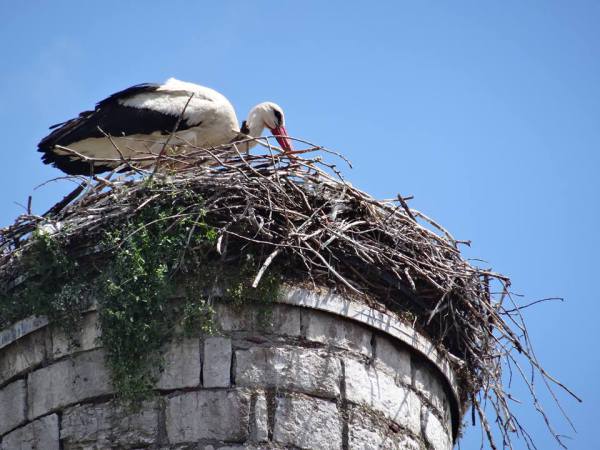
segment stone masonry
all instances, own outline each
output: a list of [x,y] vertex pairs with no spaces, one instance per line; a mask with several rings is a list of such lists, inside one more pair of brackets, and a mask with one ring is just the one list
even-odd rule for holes
[[113,390],[97,338],[99,334],[96,311],[90,311],[83,322],[79,347],[73,348],[58,329],[39,319],[0,332],[5,338],[0,349],[0,450],[60,450],[141,449],[173,450],[294,449],[374,449],[447,450],[452,449],[459,420],[455,387],[439,355],[433,357],[417,350],[371,320],[355,314],[349,318],[349,308],[326,312],[318,301],[312,307],[291,297],[266,311],[251,304],[243,306],[216,305],[218,335],[197,337],[174,341],[165,348],[165,366],[157,382],[156,396],[143,404],[139,410],[131,413],[112,399]]

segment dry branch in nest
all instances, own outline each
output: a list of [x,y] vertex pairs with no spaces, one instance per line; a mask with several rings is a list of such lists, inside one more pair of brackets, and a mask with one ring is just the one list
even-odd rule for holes
[[[11,227],[0,230],[0,272],[8,273],[12,261],[28,247],[27,237],[38,227],[50,229],[65,242],[86,241],[93,247],[97,235],[108,226],[134,216],[147,205],[159,203],[167,196],[191,190],[203,197],[206,223],[218,230],[217,252],[231,254],[247,248],[258,249],[263,256],[253,284],[257,285],[264,274],[275,266],[284,268],[287,275],[343,290],[365,301],[380,303],[397,311],[430,337],[451,360],[460,379],[463,408],[470,402],[474,418],[478,416],[492,449],[501,441],[503,447],[512,448],[511,437],[514,433],[523,438],[529,448],[535,448],[533,441],[512,411],[513,399],[504,384],[503,367],[520,375],[530,390],[533,402],[558,442],[563,445],[539,402],[531,373],[536,373],[555,398],[552,388],[557,386],[571,393],[541,367],[533,351],[521,313],[509,291],[510,281],[503,275],[471,265],[461,257],[458,241],[445,229],[422,213],[410,208],[403,196],[387,201],[376,200],[344,180],[336,167],[315,154],[333,153],[326,149],[295,139],[306,148],[284,156],[266,137],[256,140],[265,151],[260,154],[241,153],[235,145],[206,149],[179,142],[179,152],[163,152],[152,162],[147,157],[125,161],[103,160],[122,163],[119,170],[104,178],[97,176],[80,180],[80,186],[43,216],[21,215]],[[148,166],[160,169],[148,171]],[[494,422],[498,431],[491,430]],[[494,294],[492,286],[499,287]]]

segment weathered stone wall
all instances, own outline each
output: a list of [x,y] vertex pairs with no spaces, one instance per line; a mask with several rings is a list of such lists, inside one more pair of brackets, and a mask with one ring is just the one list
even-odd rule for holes
[[[113,390],[97,339],[99,333],[94,310],[85,317],[78,348],[69,348],[68,340],[56,327],[48,326],[43,319],[27,319],[0,334],[0,433],[2,450],[83,450],[115,448],[134,449],[239,449],[243,448],[304,449],[451,449],[458,420],[455,393],[448,369],[429,355],[415,350],[381,325],[373,326],[373,312],[367,319],[357,315],[347,317],[352,308],[345,307],[337,314],[306,307],[289,296],[284,304],[276,304],[267,313],[252,304],[236,308],[222,304],[217,305],[218,336],[202,336],[174,342],[166,349],[166,366],[157,385],[158,395],[135,413],[129,413],[110,399]],[[381,323],[390,324],[392,316],[377,311]]]

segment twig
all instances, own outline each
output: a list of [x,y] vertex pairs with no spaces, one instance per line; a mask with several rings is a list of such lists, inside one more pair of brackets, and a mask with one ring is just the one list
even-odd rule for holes
[[252,284],[252,287],[255,288],[257,287],[263,275],[269,266],[275,258],[281,251],[281,249],[277,248],[268,256],[258,272]]
[[155,174],[158,169],[160,161],[165,153],[166,149],[172,138],[178,130],[186,110],[190,102],[194,96],[194,93],[191,93],[180,114],[174,126],[172,131],[169,135],[157,157],[155,162],[154,169],[149,177],[149,181],[151,181],[155,175]]
[[54,215],[59,212],[67,205],[78,196],[84,189],[84,185],[81,184],[76,188],[64,197],[61,201],[56,204],[43,214],[43,217],[48,217],[46,216]]
[[404,210],[411,219],[415,222],[417,222],[416,218],[415,217],[411,211],[405,199],[399,194],[398,193],[397,198]]

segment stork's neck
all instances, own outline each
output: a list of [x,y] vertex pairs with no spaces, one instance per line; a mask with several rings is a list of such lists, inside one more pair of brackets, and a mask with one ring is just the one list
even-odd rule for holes
[[[265,126],[265,122],[263,116],[263,112],[260,104],[252,108],[245,123],[245,128],[242,132],[252,137],[260,137],[264,130]],[[256,141],[248,141],[244,146],[244,151],[248,152],[247,151],[252,148],[256,145]]]
[[249,132],[248,131],[249,136],[256,137],[260,137],[265,129],[264,122],[262,123],[251,123],[249,120],[247,124],[248,128]]
[[248,128],[248,134],[253,137],[260,137],[265,129],[265,113],[263,105],[259,104],[252,108],[248,115],[247,119],[246,124]]

